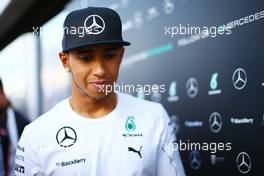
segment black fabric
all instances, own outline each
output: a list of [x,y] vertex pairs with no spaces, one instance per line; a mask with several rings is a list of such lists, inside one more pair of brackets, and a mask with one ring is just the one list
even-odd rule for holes
[[[8,168],[9,168],[9,164],[8,160],[9,156],[9,151],[10,139],[8,134],[7,125],[7,108],[0,110],[0,129],[2,132],[6,131],[6,136],[4,133],[0,133],[1,141],[1,143],[0,144],[3,151],[4,166],[5,170]],[[19,113],[20,112],[15,111],[15,117],[18,134],[19,139],[22,133],[24,128],[29,122],[24,116]]]
[[15,109],[15,116],[16,122],[18,133],[19,139],[21,135],[25,126],[29,124],[29,121],[21,114],[17,111]]
[[1,145],[3,152],[3,158],[4,162],[3,165],[5,170],[5,174],[8,167],[8,161],[9,147],[10,141],[8,136],[7,127],[7,114],[6,109],[2,109],[0,113],[0,120],[1,118],[0,126],[1,134],[0,132],[1,139],[1,143],[2,147]]
[[67,16],[64,22],[64,33],[62,43],[62,48],[64,52],[65,52],[71,49],[89,45],[102,44],[116,44],[128,46],[130,43],[123,40],[122,35],[122,25],[121,20],[117,12],[111,9],[102,7],[89,7],[87,8],[73,11]]

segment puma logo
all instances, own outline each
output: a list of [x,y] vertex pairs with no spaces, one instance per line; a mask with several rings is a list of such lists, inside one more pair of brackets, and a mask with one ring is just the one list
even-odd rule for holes
[[138,154],[140,158],[142,158],[141,151],[142,147],[141,145],[139,150],[140,151],[138,151],[131,147],[128,147],[128,151],[134,152]]

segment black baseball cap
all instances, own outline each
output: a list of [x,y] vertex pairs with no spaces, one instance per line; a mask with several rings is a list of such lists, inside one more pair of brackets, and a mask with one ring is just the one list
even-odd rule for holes
[[116,44],[124,46],[130,45],[129,42],[123,40],[122,35],[122,23],[120,17],[117,12],[109,8],[101,7],[90,7],[82,9],[73,11],[67,15],[66,19],[65,19],[63,27],[64,31],[62,42],[62,52],[68,51],[72,49],[81,47],[83,46],[99,44]]

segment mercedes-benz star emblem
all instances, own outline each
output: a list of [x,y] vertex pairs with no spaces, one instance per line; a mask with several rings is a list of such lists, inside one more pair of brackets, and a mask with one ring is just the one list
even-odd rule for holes
[[103,19],[103,18],[98,15],[91,15],[87,17],[84,22],[84,26],[86,30],[86,33],[89,34],[99,34],[103,32],[105,28],[105,23]]
[[251,168],[251,160],[249,155],[246,152],[242,152],[238,154],[236,161],[238,170],[242,173],[245,174],[249,172]]
[[198,91],[198,83],[196,79],[195,78],[191,78],[187,81],[186,85],[187,93],[190,98],[193,98],[197,95]]
[[193,170],[198,170],[200,167],[202,162],[201,161],[201,156],[199,152],[197,151],[193,151],[189,154],[189,158],[190,166]]
[[262,125],[264,125],[264,114],[263,112],[262,121]]
[[216,133],[220,131],[222,126],[222,120],[221,115],[217,112],[213,112],[210,116],[209,121],[209,125],[212,132]]
[[74,129],[70,127],[66,126],[64,127],[63,127],[57,132],[56,137],[57,143],[62,147],[69,147],[73,145],[76,141],[77,139],[77,135]]
[[168,14],[172,13],[174,8],[174,2],[171,0],[164,0],[163,3],[164,8],[164,12]]
[[234,87],[239,90],[240,90],[244,88],[247,82],[247,75],[245,70],[241,68],[238,68],[238,70],[237,68],[233,74],[232,78]]
[[176,115],[172,115],[170,118],[170,122],[168,124],[170,127],[173,133],[176,134],[178,133],[180,127],[179,123],[179,119]]

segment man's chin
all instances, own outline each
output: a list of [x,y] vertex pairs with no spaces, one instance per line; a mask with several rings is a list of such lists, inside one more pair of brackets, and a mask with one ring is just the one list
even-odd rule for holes
[[103,100],[109,97],[112,93],[113,92],[108,93],[102,92],[95,92],[88,94],[89,97],[93,99],[98,101],[99,100]]

